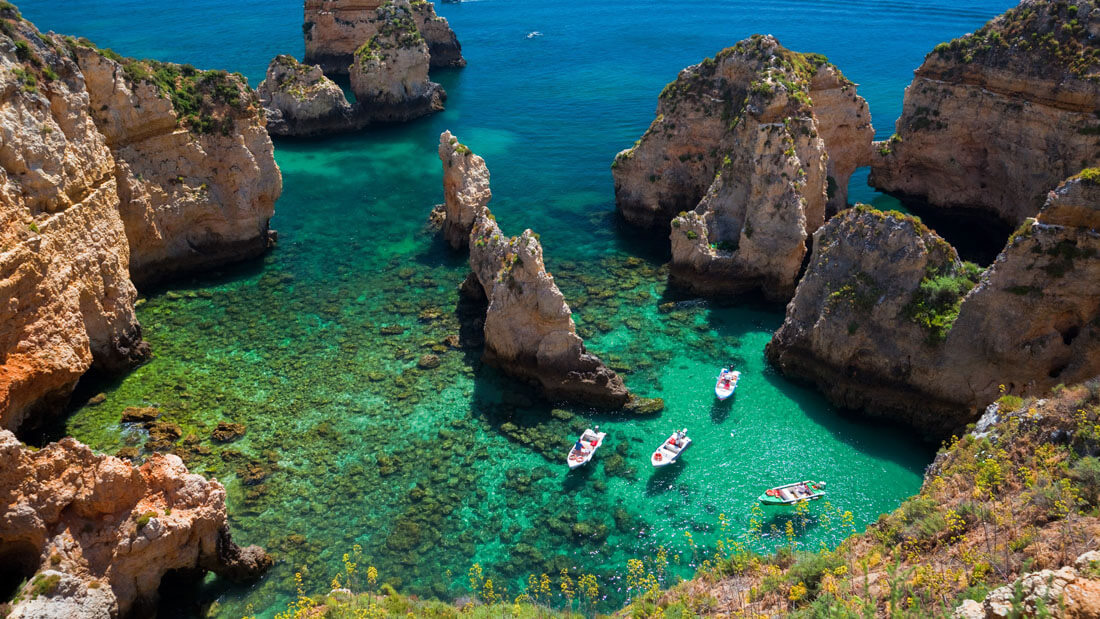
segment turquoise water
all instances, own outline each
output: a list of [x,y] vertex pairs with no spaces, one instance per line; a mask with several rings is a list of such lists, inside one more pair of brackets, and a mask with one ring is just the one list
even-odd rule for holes
[[[913,68],[936,43],[974,29],[1011,2],[749,2],[555,1],[485,0],[437,6],[459,34],[469,67],[435,74],[450,94],[445,112],[421,121],[325,140],[276,142],[285,188],[272,225],[280,231],[279,248],[260,261],[149,293],[138,313],[156,358],[106,390],[106,402],[74,411],[64,430],[102,451],[143,446],[146,432],[119,423],[125,406],[157,405],[185,436],[172,447],[193,469],[226,482],[235,539],[265,545],[280,561],[268,578],[248,589],[212,581],[202,594],[220,616],[239,616],[247,604],[270,616],[293,597],[293,572],[302,571],[310,591],[324,591],[355,543],[384,580],[412,593],[450,598],[463,595],[466,569],[476,561],[514,596],[529,572],[596,572],[610,607],[623,602],[625,562],[665,546],[682,576],[719,537],[719,513],[730,517],[734,534],[746,529],[753,500],[764,488],[791,479],[820,478],[830,481],[832,511],[850,511],[859,530],[917,490],[931,450],[900,430],[847,419],[814,393],[779,377],[764,364],[763,348],[782,318],[782,308],[747,300],[724,308],[681,298],[665,289],[665,243],[641,238],[615,220],[609,164],[651,121],[658,91],[682,68],[754,32],[770,32],[794,50],[824,52],[853,80],[870,103],[879,137],[889,136]],[[452,350],[441,343],[459,329],[454,311],[466,264],[423,227],[430,207],[443,199],[436,141],[449,128],[489,163],[494,191],[493,209],[507,233],[531,227],[540,233],[550,269],[573,307],[582,336],[641,395],[665,398],[666,410],[654,419],[632,419],[540,403],[524,387],[479,364],[477,352]],[[42,29],[84,36],[121,53],[241,71],[257,84],[270,58],[281,51],[302,55],[300,1],[125,2],[24,2],[19,7]],[[566,475],[562,457],[573,437],[590,423],[600,423],[610,438],[588,469]],[[653,473],[647,455],[660,439],[685,425],[696,440],[679,465]],[[712,390],[716,368],[733,361],[745,372],[735,400],[716,406]],[[798,538],[809,547],[837,542],[845,531],[820,516]],[[225,446],[209,439],[219,420],[246,424],[246,436]],[[862,185],[865,173],[853,179],[852,200],[889,202]],[[443,359],[439,369],[419,370],[416,359],[432,351]],[[771,514],[764,528],[786,524],[782,515]]]

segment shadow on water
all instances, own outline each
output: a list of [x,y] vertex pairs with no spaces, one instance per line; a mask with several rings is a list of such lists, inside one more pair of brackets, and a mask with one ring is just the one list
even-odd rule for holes
[[715,424],[719,424],[725,421],[728,417],[737,398],[736,393],[725,400],[719,400],[715,398],[712,404],[710,415],[712,420]]
[[[907,461],[899,460],[897,446],[904,444],[909,446],[913,444],[914,433],[908,428],[899,423],[893,423],[879,419],[870,419],[852,411],[821,405],[823,397],[812,389],[796,384],[781,375],[769,364],[763,374],[765,379],[771,383],[804,412],[808,418],[830,433],[837,439],[872,457],[899,463],[915,473],[921,473],[933,456],[938,446],[925,442],[917,443],[927,449],[923,456]],[[913,453],[909,449],[903,453]]]
[[650,497],[665,493],[674,487],[674,483],[687,467],[689,462],[681,458],[674,463],[660,468],[656,468],[646,483],[646,496]]

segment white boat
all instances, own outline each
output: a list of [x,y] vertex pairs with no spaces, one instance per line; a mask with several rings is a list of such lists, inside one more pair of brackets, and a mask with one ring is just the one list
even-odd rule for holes
[[655,450],[651,456],[651,464],[655,467],[661,467],[666,466],[676,461],[680,454],[692,443],[692,439],[687,436],[687,429],[685,429],[675,432]]
[[567,458],[567,462],[570,470],[575,469],[589,462],[592,458],[595,452],[602,444],[607,434],[599,431],[599,425],[594,429],[587,429],[583,432],[578,441],[570,450]]
[[719,400],[724,400],[730,397],[734,392],[738,384],[741,373],[735,370],[730,370],[727,368],[723,368],[718,377],[715,388],[715,394]]

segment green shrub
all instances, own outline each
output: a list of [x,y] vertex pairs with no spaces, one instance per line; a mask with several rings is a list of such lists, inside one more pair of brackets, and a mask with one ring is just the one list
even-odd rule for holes
[[999,410],[1003,412],[1013,412],[1019,409],[1023,403],[1023,398],[1010,394],[1005,394],[997,400],[999,406]]
[[958,315],[962,299],[976,284],[982,271],[980,266],[965,261],[961,266],[947,273],[926,275],[904,311],[912,321],[928,330],[930,342],[935,343],[944,340]]
[[1082,497],[1092,505],[1096,506],[1100,497],[1100,458],[1089,456],[1080,459],[1072,466],[1071,473],[1072,478],[1076,481],[1082,493]]
[[36,575],[31,584],[31,589],[29,593],[31,599],[41,596],[51,596],[57,589],[59,585],[61,577],[58,573],[47,575],[41,573]]

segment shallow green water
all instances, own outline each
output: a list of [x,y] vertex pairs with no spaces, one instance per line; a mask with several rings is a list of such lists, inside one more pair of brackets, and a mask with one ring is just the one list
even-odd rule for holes
[[[931,451],[903,431],[846,419],[814,393],[778,377],[763,361],[763,348],[782,318],[782,308],[746,300],[724,308],[677,297],[665,290],[665,242],[642,239],[615,219],[609,161],[648,126],[660,87],[681,68],[755,31],[773,32],[793,48],[828,53],[868,96],[881,135],[889,135],[910,71],[935,43],[974,28],[1007,6],[1005,1],[958,9],[950,3],[896,4],[887,12],[862,4],[779,2],[764,4],[687,2],[671,13],[663,3],[483,1],[438,7],[460,34],[470,67],[436,75],[450,93],[447,112],[414,123],[327,140],[277,142],[276,156],[286,184],[273,225],[280,231],[280,246],[262,260],[150,293],[138,312],[156,358],[113,385],[94,385],[108,400],[74,411],[63,430],[108,453],[146,443],[145,431],[119,423],[127,406],[156,405],[186,436],[173,447],[195,469],[227,484],[234,537],[241,543],[261,543],[279,558],[267,579],[247,590],[213,582],[203,594],[226,616],[240,616],[247,603],[266,616],[284,607],[293,594],[293,572],[301,570],[311,591],[323,591],[341,567],[341,555],[357,543],[385,580],[413,593],[451,598],[465,594],[466,569],[476,561],[514,596],[528,573],[596,572],[610,607],[623,602],[625,562],[665,545],[679,559],[673,573],[689,576],[694,559],[691,543],[710,549],[718,536],[719,513],[730,517],[734,534],[745,529],[755,497],[767,486],[802,478],[828,479],[834,510],[850,512],[859,530],[917,490]],[[446,127],[486,158],[493,176],[493,209],[507,233],[530,227],[540,232],[548,262],[589,344],[641,395],[665,398],[666,410],[654,419],[630,419],[537,402],[528,389],[479,364],[477,353],[441,346],[459,327],[454,311],[466,264],[423,227],[429,209],[443,199],[436,141]],[[142,23],[133,1],[102,12],[96,3],[77,3],[59,16],[46,2],[23,3],[24,13],[43,28],[84,35],[121,52],[241,70],[256,82],[272,54],[301,49],[299,2],[246,2],[230,10],[208,0],[181,8],[166,2],[164,23]],[[589,468],[567,475],[563,454],[580,430],[595,422],[610,434]],[[653,473],[649,452],[675,428],[687,426],[695,441],[679,465]],[[744,373],[734,401],[714,404],[713,378],[722,362],[734,362]],[[818,520],[798,540],[809,547],[838,542],[844,531]],[[243,422],[248,432],[238,441],[222,446],[209,438],[218,421]],[[432,351],[443,359],[439,369],[417,370],[417,358]],[[857,184],[853,199],[884,199]],[[765,526],[785,524],[782,516],[770,516]],[[785,541],[769,535],[763,546]]]

